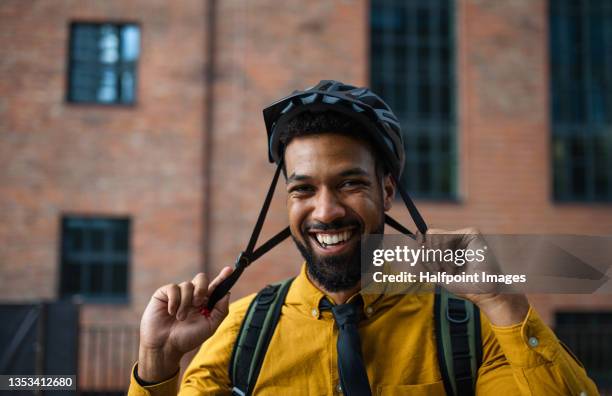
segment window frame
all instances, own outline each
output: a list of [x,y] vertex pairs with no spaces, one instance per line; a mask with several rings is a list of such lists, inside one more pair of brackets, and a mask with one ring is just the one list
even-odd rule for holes
[[[581,10],[577,17],[579,25],[566,23],[564,31],[561,14],[569,15],[569,3],[565,0],[547,3],[549,23],[548,33],[549,67],[550,166],[551,175],[549,179],[551,200],[557,204],[612,204],[612,104],[605,108],[606,100],[612,102],[612,92],[603,90],[603,122],[597,122],[592,104],[593,98],[592,42],[590,37],[592,12],[589,8],[590,2],[581,3]],[[577,86],[569,85],[568,81],[576,80],[571,74],[572,67],[589,70],[581,72],[580,95],[571,95],[566,93]],[[604,58],[601,72],[610,82],[608,89],[612,91],[612,56],[609,52]],[[612,46],[612,27],[606,25],[602,19],[602,35],[609,35],[601,41],[603,49],[607,44]],[[578,30],[587,50],[577,49],[570,34],[572,30]],[[602,178],[607,185],[604,193],[598,192],[598,177]],[[603,1],[602,5],[612,20],[612,5]],[[573,64],[568,61],[573,51],[580,52]],[[578,194],[573,187],[577,180],[584,186]],[[604,157],[607,150],[608,158],[606,163],[598,164],[598,158]],[[580,96],[579,104],[570,103],[570,97],[577,102]],[[598,156],[597,151],[603,147],[604,153]],[[571,115],[576,115],[580,121],[573,121]],[[577,150],[581,150],[582,156],[577,155]],[[561,115],[564,119],[556,119]]]
[[[142,31],[142,27],[139,22],[131,20],[94,20],[80,19],[69,22],[67,27],[68,35],[67,41],[64,103],[71,106],[115,108],[127,109],[136,108],[139,103],[139,89],[140,85],[138,82],[140,73],[139,71],[143,48],[142,44],[143,38]],[[72,90],[73,86],[72,75],[74,69],[73,64],[73,51],[74,29],[78,25],[90,25],[99,28],[104,25],[111,25],[117,28],[122,28],[126,26],[133,26],[137,28],[139,33],[138,50],[138,57],[132,62],[123,62],[119,61],[122,65],[114,69],[122,72],[127,68],[124,64],[132,64],[134,68],[128,69],[133,72],[134,79],[133,86],[133,100],[128,102],[122,102],[120,99],[108,102],[97,100],[74,100]],[[118,51],[121,52],[123,42],[119,39]],[[121,79],[117,78],[117,85],[121,87]]]
[[[86,214],[64,213],[60,216],[59,227],[59,251],[58,249],[59,273],[57,287],[59,299],[95,304],[129,304],[131,300],[132,233],[133,222],[130,216],[115,216]],[[65,274],[68,257],[71,253],[67,253],[67,240],[66,236],[67,228],[67,222],[72,221],[97,221],[124,222],[126,238],[126,248],[123,259],[125,260],[125,293],[121,295],[110,293],[106,291],[98,294],[91,294],[90,290],[84,291],[82,283],[85,277],[87,282],[91,281],[90,278],[81,273],[79,281],[79,291],[75,293],[66,290],[67,275]],[[98,259],[103,262],[102,272],[103,276],[110,279],[106,279],[108,286],[112,287],[112,273],[108,268],[108,263]],[[74,252],[73,255],[91,255],[94,259],[87,259],[91,261],[96,260],[96,254],[91,252],[84,252],[80,253]],[[104,252],[97,255],[102,256],[109,254],[121,255],[121,253]],[[81,227],[81,229],[91,230],[99,227]],[[112,226],[105,226],[105,228],[116,229],[119,225]],[[92,264],[84,264],[80,263],[81,271],[83,267]],[[106,234],[103,238],[110,238]]]

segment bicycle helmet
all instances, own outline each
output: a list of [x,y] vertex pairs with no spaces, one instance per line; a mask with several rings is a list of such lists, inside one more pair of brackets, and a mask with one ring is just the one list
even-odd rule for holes
[[405,158],[401,129],[398,119],[388,105],[377,95],[367,88],[358,87],[331,80],[322,80],[315,86],[302,91],[295,91],[290,95],[274,103],[263,110],[263,114],[268,136],[269,161],[278,163],[284,154],[284,148],[279,139],[280,133],[291,119],[304,112],[321,112],[332,111],[342,113],[358,121],[364,128],[368,136],[380,151],[389,171],[399,180],[404,166]]

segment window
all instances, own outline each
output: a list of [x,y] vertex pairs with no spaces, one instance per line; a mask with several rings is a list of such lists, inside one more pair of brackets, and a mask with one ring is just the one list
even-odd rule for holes
[[612,390],[612,354],[612,312],[557,312],[555,316],[556,327],[555,331],[560,340],[565,343],[584,365],[589,375],[597,384],[600,390],[608,389]]
[[417,197],[435,199],[455,198],[456,190],[456,172],[455,111],[454,106],[455,86],[453,6],[451,0],[371,0],[370,76],[372,89],[383,97],[400,119],[405,139],[406,161],[402,182],[411,193]]
[[62,297],[78,296],[86,300],[125,301],[128,296],[128,286],[130,242],[129,238],[130,228],[129,219],[98,218],[90,217],[66,217],[62,219],[61,264],[61,288],[60,293]]
[[549,0],[550,24],[552,141],[553,180],[554,199],[561,201],[612,201],[612,3],[608,0]]
[[71,102],[109,104],[131,104],[135,103],[136,81],[136,72],[140,43],[140,31],[138,26],[134,24],[82,23],[72,23],[70,29],[69,74],[68,100]]

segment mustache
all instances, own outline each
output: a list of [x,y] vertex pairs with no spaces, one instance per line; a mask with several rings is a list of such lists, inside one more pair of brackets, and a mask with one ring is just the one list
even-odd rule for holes
[[354,226],[361,230],[361,223],[354,219],[338,219],[329,223],[325,223],[317,221],[309,222],[303,224],[302,228],[302,232],[306,233],[310,231],[326,231],[344,228]]

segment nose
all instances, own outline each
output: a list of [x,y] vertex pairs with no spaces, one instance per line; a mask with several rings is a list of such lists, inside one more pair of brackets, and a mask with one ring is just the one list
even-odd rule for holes
[[316,205],[312,214],[313,220],[323,223],[328,224],[335,220],[343,217],[346,215],[346,211],[344,207],[333,192],[328,189],[321,189],[318,194],[315,205]]

